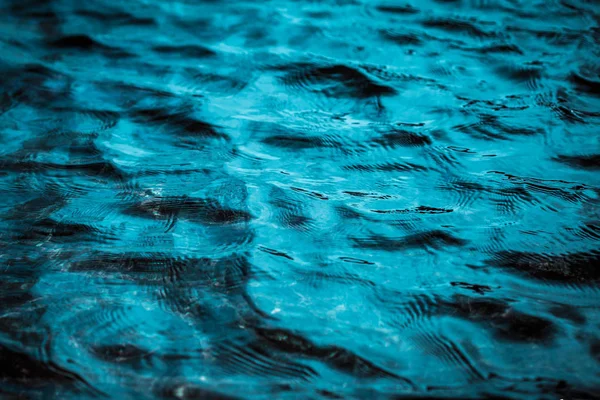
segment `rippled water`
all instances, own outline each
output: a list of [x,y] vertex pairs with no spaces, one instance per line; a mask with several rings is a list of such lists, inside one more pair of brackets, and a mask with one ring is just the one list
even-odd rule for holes
[[592,398],[600,389],[600,211],[600,135],[600,5],[590,0],[500,0],[384,2],[361,0],[295,1],[20,0],[0,2],[0,261],[0,398],[129,399],[291,398]]

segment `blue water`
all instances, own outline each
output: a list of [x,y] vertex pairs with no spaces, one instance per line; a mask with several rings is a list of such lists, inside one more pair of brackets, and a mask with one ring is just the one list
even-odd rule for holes
[[591,399],[600,392],[600,57],[600,5],[585,0],[426,0],[399,2],[356,0],[300,1],[2,0],[0,8],[0,399],[242,399],[390,399],[426,398]]

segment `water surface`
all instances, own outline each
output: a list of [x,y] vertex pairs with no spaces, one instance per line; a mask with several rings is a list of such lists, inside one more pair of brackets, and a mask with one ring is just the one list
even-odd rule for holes
[[490,0],[387,2],[360,0],[294,1],[21,0],[0,2],[0,285],[0,397],[10,399],[114,399],[433,398],[589,399],[600,391],[599,227],[600,6],[591,0],[542,1]]

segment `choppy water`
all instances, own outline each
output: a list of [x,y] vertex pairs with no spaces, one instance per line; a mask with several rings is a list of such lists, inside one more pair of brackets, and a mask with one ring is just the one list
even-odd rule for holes
[[0,272],[0,394],[1,398],[115,399],[306,398],[592,398],[600,389],[600,262],[599,239],[600,5],[590,0],[500,0],[384,2],[355,0],[305,1],[141,1],[14,0],[0,2]]

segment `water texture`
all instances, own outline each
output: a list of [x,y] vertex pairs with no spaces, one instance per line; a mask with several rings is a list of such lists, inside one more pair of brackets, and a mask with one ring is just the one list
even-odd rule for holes
[[413,398],[592,399],[600,392],[600,57],[600,4],[582,0],[423,0],[408,2],[353,0],[303,1],[3,0],[0,9],[0,399],[242,399],[404,399]]

